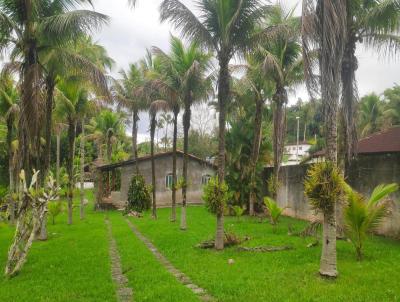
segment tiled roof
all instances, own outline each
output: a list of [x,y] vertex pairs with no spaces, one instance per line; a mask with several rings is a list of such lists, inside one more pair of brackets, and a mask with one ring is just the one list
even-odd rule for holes
[[[104,171],[111,170],[125,166],[133,165],[136,161],[133,159],[129,159],[129,160],[117,163],[102,165],[98,165],[97,168]],[[217,167],[213,164],[191,154],[188,154],[190,160],[191,159],[197,161],[201,163],[209,166],[213,168]],[[165,152],[154,154],[154,158],[156,159],[158,158],[172,156],[173,152],[169,151],[170,152]],[[151,159],[151,155],[145,155],[147,156],[140,157],[137,159],[139,162],[149,160]],[[184,153],[181,151],[177,150],[177,156],[183,157]]]
[[[396,126],[373,134],[358,141],[356,152],[359,154],[390,153],[395,153],[400,152],[400,126]],[[312,157],[319,157],[325,154],[325,150],[321,150],[312,154]]]

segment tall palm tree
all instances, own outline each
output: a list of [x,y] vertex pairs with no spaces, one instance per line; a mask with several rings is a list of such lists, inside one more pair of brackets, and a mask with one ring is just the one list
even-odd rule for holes
[[361,137],[365,137],[375,132],[379,131],[383,121],[384,104],[381,100],[379,96],[374,93],[372,93],[361,98],[359,105],[357,118],[357,122],[358,134]]
[[13,140],[15,132],[15,126],[19,113],[19,93],[11,75],[6,72],[2,74],[1,78],[0,89],[0,113],[5,117],[7,133],[6,136],[6,140],[8,155],[9,181],[9,187],[10,197],[9,201],[10,211],[10,219],[11,223],[15,223],[15,204],[12,195],[15,191],[16,188],[15,183],[16,179],[14,166],[16,165],[14,153],[16,152],[15,143],[13,145]]
[[91,0],[77,1],[64,0],[56,1],[44,0],[40,1],[30,0],[17,2],[2,0],[0,4],[1,26],[0,49],[12,48],[11,55],[12,60],[21,62],[20,66],[21,90],[21,113],[19,121],[20,166],[26,170],[28,178],[33,164],[38,168],[40,160],[40,141],[41,123],[43,116],[41,93],[42,88],[41,81],[44,66],[41,61],[40,53],[44,51],[71,41],[78,36],[83,35],[107,22],[108,18],[104,15],[90,10],[77,9],[78,4],[91,3]]
[[286,107],[288,100],[288,90],[303,81],[303,62],[301,54],[300,31],[300,19],[294,16],[294,8],[287,11],[279,4],[269,8],[264,26],[265,41],[260,42],[256,51],[257,55],[262,57],[265,74],[274,83],[275,89],[273,97],[273,139],[274,161],[274,198],[276,198],[280,168],[282,160],[286,129]]
[[[337,120],[340,90],[341,70],[341,66],[346,39],[346,8],[347,0],[341,0],[329,1],[321,0],[303,0],[302,25],[303,55],[307,88],[312,96],[320,92],[324,107],[326,150],[326,159],[336,165],[337,163]],[[336,206],[334,202],[332,206],[332,211],[327,211],[323,213],[323,245],[320,266],[320,274],[324,276],[337,277],[336,242]],[[314,74],[315,66],[319,67],[319,77]],[[318,63],[315,62],[315,57],[318,58]],[[315,51],[319,55],[315,56]]]
[[191,110],[192,104],[207,97],[211,87],[211,79],[205,75],[210,63],[210,55],[202,52],[198,44],[194,41],[186,48],[181,40],[175,37],[171,37],[171,54],[167,55],[158,49],[158,54],[165,64],[168,64],[172,71],[178,86],[177,89],[184,108],[183,122],[184,142],[183,172],[182,199],[181,222],[180,228],[185,231],[187,227],[186,218],[187,192],[187,184],[188,162],[189,134],[191,115]]
[[[226,115],[226,107],[229,103],[230,95],[230,81],[229,62],[234,55],[247,50],[252,44],[252,36],[255,26],[261,19],[265,8],[260,0],[197,0],[196,4],[200,17],[197,16],[179,0],[164,0],[161,4],[160,8],[162,21],[171,21],[176,29],[180,29],[183,36],[193,41],[197,41],[209,49],[216,52],[217,57],[219,64],[218,88],[219,130],[218,175],[220,183],[224,182],[225,166],[225,137]],[[215,246],[218,250],[223,249],[224,244],[223,241],[224,234],[223,227],[223,215],[217,215],[217,228]]]
[[357,141],[356,122],[354,118],[356,113],[358,98],[355,74],[358,68],[358,62],[356,54],[357,47],[361,41],[366,48],[370,48],[389,56],[394,54],[399,50],[400,44],[400,36],[398,35],[400,28],[400,6],[398,0],[355,1],[347,0],[347,36],[341,72],[342,84],[341,115],[344,122],[343,129],[343,137],[345,145],[345,152],[344,156],[349,160],[353,154],[355,145]]
[[99,150],[105,145],[106,153],[106,160],[111,164],[112,159],[113,144],[120,138],[124,135],[125,130],[122,123],[122,118],[121,114],[115,113],[109,110],[103,110],[97,115],[91,119],[90,123],[86,127],[90,133],[88,136],[88,138],[97,142],[100,156],[103,153]]
[[156,191],[155,161],[154,158],[154,139],[156,127],[157,115],[158,111],[164,111],[164,112],[168,110],[168,103],[163,100],[157,100],[152,102],[149,109],[150,125],[151,148],[151,159],[152,181],[152,216],[155,220],[157,217],[157,212]]
[[[121,80],[115,81],[112,89],[113,95],[119,105],[124,107],[131,112],[132,120],[132,157],[135,161],[138,157],[137,139],[139,116],[140,111],[146,108],[147,101],[144,95],[145,76],[142,70],[138,64],[130,64],[127,71],[120,70]],[[135,164],[137,174],[139,171],[137,160]]]

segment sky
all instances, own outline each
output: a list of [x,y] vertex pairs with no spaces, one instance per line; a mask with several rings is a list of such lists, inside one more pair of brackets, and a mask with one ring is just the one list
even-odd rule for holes
[[[95,10],[110,16],[110,22],[108,26],[104,26],[99,32],[95,33],[95,39],[101,44],[105,46],[109,54],[115,61],[115,65],[112,71],[113,76],[118,76],[118,71],[122,68],[127,68],[128,64],[140,60],[145,54],[147,49],[153,46],[157,46],[168,52],[169,38],[171,33],[179,36],[179,32],[174,31],[168,23],[160,24],[159,17],[159,6],[162,0],[137,0],[137,4],[135,8],[128,7],[128,0],[93,0]],[[357,54],[359,61],[359,68],[356,75],[357,77],[360,97],[368,93],[375,92],[379,94],[396,83],[400,83],[400,61],[392,57],[390,61],[371,51],[366,51],[360,44],[357,49]],[[142,120],[139,126],[139,137],[141,141],[148,137],[148,123],[147,114],[141,114]],[[292,104],[300,97],[304,100],[309,99],[304,87],[300,87],[295,93],[289,96],[289,100]],[[282,4],[289,8],[297,5],[296,13],[300,15],[301,9],[301,5],[299,0],[281,0]],[[195,0],[182,0],[191,9],[195,8]]]
[[[129,63],[135,62],[144,56],[147,48],[157,46],[168,52],[169,38],[171,33],[179,36],[179,32],[174,31],[168,23],[160,24],[159,19],[159,5],[162,0],[137,0],[137,6],[133,9],[129,8],[127,4],[128,0],[95,0],[94,5],[96,10],[108,15],[111,19],[109,25],[104,27],[101,31],[96,34],[97,41],[106,47],[110,55],[116,62],[112,73],[116,76],[119,69],[127,67]],[[359,61],[359,68],[356,74],[357,78],[360,96],[364,95],[368,93],[375,92],[379,94],[396,83],[400,83],[400,63],[398,59],[393,59],[389,60],[371,51],[366,51],[362,45],[358,45],[357,54]],[[139,136],[142,140],[146,138],[148,126],[146,116],[142,116],[142,122],[139,127]],[[290,95],[290,102],[295,102],[300,96],[303,100],[307,100],[308,96],[304,88],[300,87],[295,94]],[[296,13],[300,14],[301,9],[301,5],[298,0],[280,0],[284,5],[289,8],[297,5]],[[182,1],[191,8],[194,8],[195,1],[191,0]]]

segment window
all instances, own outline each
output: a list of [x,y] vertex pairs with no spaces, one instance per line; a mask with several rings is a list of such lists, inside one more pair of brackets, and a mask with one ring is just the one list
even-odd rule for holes
[[172,188],[173,180],[173,174],[171,173],[167,175],[166,174],[165,181],[166,188]]
[[211,177],[210,175],[203,175],[202,178],[202,185],[205,185],[210,181]]

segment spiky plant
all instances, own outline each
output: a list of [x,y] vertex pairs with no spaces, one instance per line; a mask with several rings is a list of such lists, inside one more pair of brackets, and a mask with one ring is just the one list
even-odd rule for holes
[[276,227],[281,216],[283,212],[284,208],[279,207],[276,201],[269,197],[265,197],[264,199],[264,203],[267,208],[270,219],[271,225],[273,226],[273,230],[274,232],[276,231]]
[[[343,191],[344,181],[335,163],[327,161],[322,163],[315,164],[308,170],[306,179],[304,184],[305,188],[305,193],[308,198],[313,209],[322,213],[324,217],[323,224],[323,244],[327,240],[329,244],[333,244],[336,240],[335,205]],[[324,250],[321,259],[321,274],[333,277],[337,276],[336,265],[336,253],[330,253],[324,254]],[[324,264],[330,265],[334,262],[334,267],[327,268]]]
[[398,190],[399,186],[394,183],[387,185],[379,185],[374,189],[368,201],[366,197],[354,190],[348,185],[346,187],[347,203],[344,209],[344,217],[346,234],[349,238],[355,249],[357,260],[362,260],[363,256],[363,246],[368,234],[377,230],[383,220],[388,214],[388,210],[389,204],[383,200],[390,194]]

